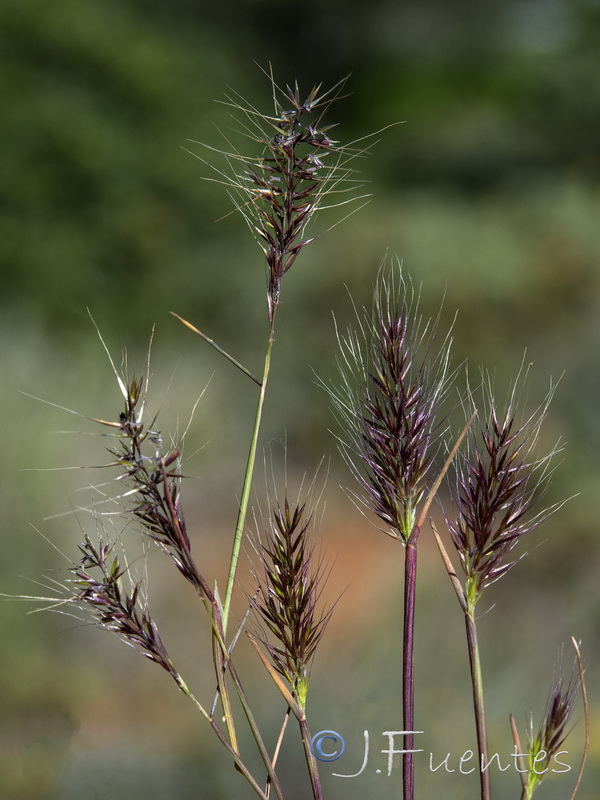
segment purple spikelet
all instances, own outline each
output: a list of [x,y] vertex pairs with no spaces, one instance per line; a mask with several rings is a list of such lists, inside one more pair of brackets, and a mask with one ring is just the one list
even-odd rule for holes
[[559,507],[561,502],[539,510],[539,502],[546,490],[551,472],[550,462],[558,447],[541,457],[535,454],[541,426],[547,412],[553,389],[549,393],[544,404],[526,420],[520,422],[515,397],[517,382],[504,412],[499,412],[489,381],[482,384],[483,408],[468,435],[466,449],[456,460],[456,478],[453,488],[455,513],[446,515],[447,523],[467,580],[467,600],[474,606],[485,588],[506,574],[521,557],[514,557],[513,550],[521,538],[532,531]]
[[342,378],[341,388],[330,390],[338,418],[345,432],[339,437],[342,451],[360,487],[355,497],[389,527],[389,534],[407,543],[415,525],[416,509],[426,490],[432,459],[441,435],[438,414],[447,386],[449,337],[439,351],[434,349],[432,340],[436,325],[424,323],[417,311],[417,300],[411,287],[406,285],[401,274],[397,291],[393,276],[387,280],[380,276],[373,312],[364,314],[359,320],[359,328],[339,337],[341,350],[340,371]]

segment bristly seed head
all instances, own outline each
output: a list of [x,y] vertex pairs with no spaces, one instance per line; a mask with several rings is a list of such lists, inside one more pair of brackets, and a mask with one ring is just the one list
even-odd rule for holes
[[580,686],[580,680],[573,677],[566,683],[561,669],[559,669],[547,702],[545,711],[538,730],[534,733],[533,720],[530,721],[529,729],[527,735],[526,763],[527,772],[524,776],[524,796],[526,800],[530,800],[555,758],[559,753],[569,733],[567,727]]
[[109,450],[114,459],[108,466],[120,468],[121,472],[115,480],[128,487],[111,500],[123,502],[123,514],[133,514],[141,523],[142,532],[172,558],[178,569],[203,597],[212,603],[214,596],[194,562],[180,499],[181,475],[179,469],[181,452],[178,448],[164,454],[161,432],[155,428],[156,417],[147,427],[143,422],[145,395],[142,380],[134,377],[130,382],[118,374],[119,385],[125,401],[125,408],[119,415],[117,422],[93,420],[112,429],[115,443]]
[[80,546],[82,556],[78,564],[71,569],[74,576],[74,584],[78,589],[71,602],[88,609],[99,626],[119,634],[125,642],[159,665],[175,678],[178,676],[146,606],[141,602],[141,583],[132,584],[129,589],[124,586],[123,577],[127,572],[120,564],[116,556],[112,555],[113,545],[105,545],[100,541],[96,547],[86,534],[85,540]]
[[238,96],[228,96],[226,104],[233,107],[244,135],[262,148],[262,156],[243,155],[229,141],[230,151],[219,151],[229,162],[229,171],[222,171],[208,164],[220,177],[214,180],[229,186],[235,196],[234,201],[258,241],[266,259],[268,314],[272,324],[280,299],[280,288],[283,275],[291,268],[302,248],[315,239],[306,235],[307,226],[318,209],[343,205],[359,198],[332,200],[333,196],[353,191],[357,184],[347,163],[367,151],[342,145],[328,136],[333,125],[323,125],[323,119],[330,106],[339,97],[346,80],[341,81],[329,90],[321,93],[321,85],[316,85],[303,100],[297,84],[280,89],[270,75],[273,90],[274,114],[265,114]]
[[283,507],[273,507],[265,542],[260,545],[259,552],[262,568],[259,574],[255,607],[260,623],[273,636],[262,635],[261,640],[269,653],[274,667],[289,683],[298,702],[304,707],[308,685],[311,663],[333,609],[318,614],[317,607],[322,586],[321,564],[313,560],[314,551],[308,540],[310,518],[305,519],[305,505],[297,505],[291,509],[286,496]]
[[[546,456],[538,457],[534,453],[543,421],[553,392],[551,388],[544,404],[524,422],[519,423],[515,397],[519,379],[515,382],[508,405],[502,414],[498,411],[489,380],[482,383],[483,408],[479,410],[478,420],[468,433],[466,450],[455,460],[455,481],[452,488],[456,513],[446,513],[446,520],[467,580],[467,599],[472,609],[486,587],[500,578],[520,559],[511,557],[512,552],[521,537],[533,530],[562,504],[558,503],[536,512],[535,508],[547,488],[551,472],[550,462],[558,447],[553,448]],[[477,404],[470,393],[468,413]]]
[[417,507],[425,492],[432,459],[432,447],[442,436],[437,415],[448,384],[449,335],[439,351],[434,351],[432,341],[436,326],[422,321],[412,286],[407,286],[399,270],[398,290],[393,275],[387,280],[380,275],[372,314],[366,312],[358,321],[358,330],[349,329],[345,337],[338,336],[341,350],[340,371],[342,379],[341,389],[329,389],[343,432],[339,438],[342,452],[362,490],[359,500],[390,528],[390,534],[406,543],[413,532]]
[[163,455],[161,433],[154,428],[154,419],[150,428],[145,430],[137,405],[141,402],[141,381],[134,378],[126,388],[125,409],[120,415],[120,430],[117,436],[117,447],[110,451],[124,471],[120,479],[133,488],[125,494],[134,498],[134,505],[127,510],[141,520],[143,533],[158,544],[173,560],[179,570],[200,593],[207,594],[206,586],[193,561],[185,520],[180,502],[180,490],[181,476],[179,472],[180,451],[176,449]]

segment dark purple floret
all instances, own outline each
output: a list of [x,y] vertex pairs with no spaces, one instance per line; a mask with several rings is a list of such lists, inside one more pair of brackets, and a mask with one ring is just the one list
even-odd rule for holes
[[534,451],[550,397],[539,412],[521,424],[517,422],[515,405],[512,400],[502,417],[498,414],[491,390],[488,386],[483,391],[487,413],[479,413],[479,424],[475,424],[468,435],[466,452],[459,456],[456,462],[456,480],[454,485],[455,515],[447,514],[446,520],[467,579],[467,595],[471,603],[476,602],[484,588],[503,576],[520,559],[511,555],[519,540],[538,526],[557,508],[559,504],[537,511],[539,501],[547,487],[549,475],[549,462],[556,448],[544,457],[536,457]]
[[414,298],[400,277],[401,296],[397,297],[394,287],[381,280],[373,313],[359,320],[359,332],[350,330],[345,338],[340,337],[342,388],[330,391],[346,438],[340,437],[342,451],[361,488],[359,500],[390,528],[393,536],[407,541],[414,527],[417,507],[426,490],[433,456],[440,437],[439,410],[447,385],[448,339],[440,351],[434,351],[432,343],[433,330],[428,326],[422,326],[413,306]]
[[100,542],[95,546],[86,534],[85,541],[79,546],[82,556],[78,564],[70,570],[74,573],[74,585],[79,589],[71,600],[80,606],[87,607],[100,627],[115,632],[121,636],[125,642],[134,647],[171,674],[174,678],[178,677],[160,637],[157,628],[141,598],[141,587],[140,582],[125,588],[123,578],[127,572],[112,553],[113,549],[112,545],[105,545]]
[[286,497],[283,507],[273,507],[265,541],[258,546],[262,567],[259,575],[255,607],[261,624],[271,635],[261,637],[276,670],[289,681],[300,701],[304,702],[311,663],[333,609],[319,613],[318,606],[322,583],[321,563],[314,560],[314,550],[309,541],[310,518],[305,517],[306,507],[299,504],[291,508]]
[[272,79],[274,114],[263,113],[238,96],[228,96],[226,104],[233,108],[242,134],[260,147],[260,155],[246,155],[240,152],[228,141],[228,151],[221,151],[230,165],[223,171],[208,163],[220,176],[216,180],[230,187],[237,206],[258,241],[266,259],[268,314],[272,325],[280,300],[281,281],[286,272],[291,268],[303,247],[316,237],[307,235],[307,226],[326,199],[328,208],[346,204],[360,198],[354,195],[358,182],[348,165],[351,160],[366,151],[342,145],[330,137],[331,124],[324,124],[324,118],[330,107],[340,96],[345,80],[325,91],[317,84],[304,99],[297,84],[280,89]]

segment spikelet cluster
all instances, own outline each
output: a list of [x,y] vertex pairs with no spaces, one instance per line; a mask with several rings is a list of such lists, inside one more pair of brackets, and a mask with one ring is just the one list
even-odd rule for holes
[[315,239],[307,233],[307,227],[318,210],[344,205],[365,197],[355,194],[358,183],[348,162],[367,151],[335,141],[330,135],[333,125],[324,123],[324,116],[343,90],[344,80],[325,92],[319,83],[304,97],[296,84],[279,89],[271,77],[274,109],[272,115],[262,112],[237,95],[228,97],[226,104],[233,108],[235,117],[244,135],[254,143],[260,154],[251,156],[241,152],[229,141],[230,150],[215,150],[227,159],[229,167],[223,171],[201,158],[220,178],[210,179],[227,185],[237,209],[241,212],[262,250],[266,261],[268,315],[272,323],[279,304],[282,278],[293,265],[303,247]]
[[275,668],[291,685],[296,698],[303,707],[306,697],[311,663],[332,611],[319,612],[318,603],[321,590],[321,563],[314,561],[314,550],[309,541],[310,516],[306,516],[306,505],[300,504],[291,507],[286,496],[283,507],[277,506],[272,509],[264,541],[260,548],[261,570],[259,574],[255,606],[261,626],[271,635],[261,637]]
[[519,423],[519,411],[516,399],[517,380],[505,409],[500,412],[488,380],[481,385],[483,407],[469,433],[465,449],[457,456],[455,481],[452,487],[454,496],[453,513],[446,513],[446,520],[467,581],[467,600],[473,607],[485,588],[506,574],[519,559],[513,552],[520,539],[541,524],[561,504],[539,509],[539,503],[547,487],[551,472],[550,463],[557,448],[542,456],[535,454],[540,431],[552,394],[552,389],[541,408],[525,420]]
[[440,407],[448,385],[449,337],[437,351],[432,343],[436,325],[422,321],[418,311],[418,300],[412,287],[392,272],[388,279],[380,275],[373,311],[358,317],[358,326],[339,336],[341,355],[340,362],[341,388],[329,389],[343,433],[340,437],[341,450],[360,487],[356,499],[384,522],[390,534],[406,543],[413,531],[417,507],[426,490],[432,460],[441,436],[439,417]]

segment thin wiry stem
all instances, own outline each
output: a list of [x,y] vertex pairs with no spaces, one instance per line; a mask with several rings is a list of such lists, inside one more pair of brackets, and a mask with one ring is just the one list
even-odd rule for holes
[[[229,660],[228,665],[241,704],[253,736],[268,774],[269,785],[272,785],[279,800],[284,800],[282,790],[275,769],[275,765],[269,755],[263,740],[257,723],[255,719],[238,674],[231,660]],[[268,791],[264,794],[268,797]]]
[[417,561],[417,538],[436,493],[462,442],[474,418],[474,414],[466,425],[450,452],[439,474],[431,487],[420,514],[414,526],[405,548],[404,610],[403,653],[403,703],[404,715],[403,722],[404,730],[412,732],[405,735],[404,748],[407,752],[404,754],[403,783],[404,796],[410,798],[414,796],[414,733],[415,728],[414,709],[414,640]]
[[305,716],[299,722],[301,737],[305,753],[305,758],[307,763],[311,785],[312,793],[314,800],[323,800],[323,794],[321,786],[317,762],[311,747],[311,735],[308,723]]
[[478,746],[481,800],[490,800],[489,754],[484,699],[483,683],[476,622],[473,610],[469,608],[465,614],[465,619],[471,675],[473,702]]
[[237,568],[248,508],[256,458],[257,447],[270,369],[272,349],[274,338],[275,312],[271,320],[259,395],[242,489],[230,561],[223,611],[224,630],[226,630]]
[[408,542],[405,548],[404,609],[403,650],[403,730],[410,732],[404,735],[403,774],[403,795],[406,800],[412,800],[414,796],[414,735],[415,728],[414,711],[414,639],[417,563],[417,549],[416,542]]
[[183,324],[202,338],[235,366],[252,380],[260,387],[262,382],[257,378],[235,358],[222,348],[212,339],[193,325],[174,312],[169,312],[175,317],[180,320]]
[[[274,750],[272,760],[273,767],[275,767],[278,759],[285,732],[290,718],[291,709],[289,706],[286,710],[282,724]],[[271,785],[271,779],[269,775],[265,792],[269,796]]]
[[582,659],[579,645],[575,638],[571,637],[572,642],[575,649],[580,682],[584,713],[585,729],[585,736],[584,747],[581,762],[576,781],[569,800],[574,800],[579,788],[583,775],[589,751],[590,741],[590,729],[589,706]]
[[[251,773],[238,752],[234,749],[221,729],[190,691],[183,681],[177,683],[181,690],[195,705],[209,723],[213,731],[221,743],[229,753],[239,771],[246,779],[254,791],[261,800],[269,800],[269,795],[261,787]],[[278,800],[284,800],[276,776],[273,775]]]

